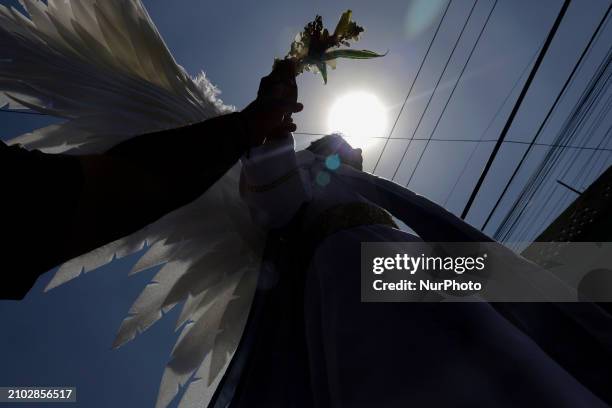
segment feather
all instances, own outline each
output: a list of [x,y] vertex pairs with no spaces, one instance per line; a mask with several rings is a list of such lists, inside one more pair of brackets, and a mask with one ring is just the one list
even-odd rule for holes
[[[210,289],[211,295],[204,296],[193,315],[197,319],[192,323],[188,323],[181,335],[172,353],[172,358],[165,370],[160,388],[157,406],[164,407],[175,397],[181,387],[196,373],[181,402],[181,406],[193,406],[194,402],[201,404],[203,397],[210,400],[222,373],[226,370],[230,360],[237,347],[239,339],[246,323],[247,315],[242,311],[251,304],[253,292],[251,289],[256,282],[256,272],[244,270],[232,275],[231,279],[224,279]],[[198,360],[202,360],[204,364],[192,364]]]
[[[53,153],[87,154],[101,152],[135,135],[184,125],[205,120],[233,110],[219,99],[219,92],[202,71],[193,79],[174,59],[140,0],[21,0],[27,14],[0,5],[0,105],[9,109],[26,108],[63,118],[64,122],[42,128],[15,138],[11,142]],[[187,386],[180,407],[205,406],[210,399],[237,346],[244,327],[256,285],[262,251],[263,233],[252,224],[247,208],[239,197],[238,182],[241,167],[238,163],[204,195],[192,203],[174,211],[141,230],[65,263],[59,269],[46,290],[56,287],[118,258],[144,250],[129,274],[157,266],[162,267],[134,302],[120,328],[114,343],[117,347],[133,339],[152,325],[177,304],[184,303],[176,326],[180,333],[160,385],[157,407],[166,407],[182,387]]]

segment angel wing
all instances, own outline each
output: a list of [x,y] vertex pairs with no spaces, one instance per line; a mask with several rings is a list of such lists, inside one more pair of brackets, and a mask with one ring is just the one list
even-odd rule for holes
[[[63,123],[39,129],[10,141],[48,152],[86,153],[102,151],[134,135],[204,120],[233,110],[218,98],[218,91],[202,73],[193,79],[175,61],[140,0],[21,0],[27,14],[0,5],[0,105],[23,107],[66,119]],[[131,340],[152,325],[177,304],[184,303],[176,328],[181,332],[162,378],[157,405],[165,408],[184,385],[188,387],[181,401],[180,407],[202,406],[207,404],[240,339],[256,285],[262,249],[263,235],[251,222],[247,209],[238,196],[238,178],[240,169],[238,164],[198,200],[166,216],[138,232],[68,262],[59,268],[47,290],[123,256],[148,248],[130,273],[135,273],[157,265],[163,265],[135,302],[121,326],[114,345],[119,346]]]

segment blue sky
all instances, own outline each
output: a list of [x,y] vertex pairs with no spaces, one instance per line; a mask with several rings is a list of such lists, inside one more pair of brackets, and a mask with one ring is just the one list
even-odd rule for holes
[[[326,132],[327,112],[338,97],[355,90],[373,92],[385,105],[390,123],[396,118],[446,1],[267,1],[252,2],[229,0],[220,2],[144,0],[149,11],[178,62],[194,75],[202,69],[222,91],[224,101],[242,108],[254,98],[260,78],[269,72],[274,57],[283,57],[293,36],[316,14],[321,14],[328,25],[333,26],[342,11],[352,8],[355,19],[367,29],[358,47],[390,53],[382,59],[359,62],[340,61],[337,70],[329,72],[329,83],[324,86],[320,77],[306,73],[299,78],[300,98],[306,109],[295,118],[301,132]],[[0,339],[0,385],[77,385],[80,407],[153,406],[162,371],[175,339],[173,312],[138,339],[119,350],[110,350],[114,335],[128,308],[154,271],[126,277],[134,258],[129,256],[43,295],[42,289],[52,276],[46,273],[23,302],[0,301],[0,323],[4,331]],[[486,30],[434,136],[447,139],[478,139],[493,120],[485,139],[495,139],[502,128],[518,89],[496,118],[495,114],[542,42],[561,4],[561,0],[499,0]],[[608,0],[574,0],[556,38],[507,138],[511,140],[530,140],[604,12]],[[452,196],[445,199],[475,146],[471,143],[431,142],[409,187],[460,212],[493,144],[480,144]],[[473,0],[454,0],[436,43],[392,136],[410,137],[472,4]],[[494,0],[479,0],[470,22],[415,137],[428,137]],[[612,40],[612,25],[607,26],[539,141],[551,142]],[[468,220],[480,226],[521,154],[523,145],[504,145]],[[4,141],[53,120],[34,116],[0,113],[0,136]],[[392,175],[408,142],[393,140],[382,158],[379,175]],[[404,184],[425,142],[414,141],[395,179]],[[512,199],[546,150],[537,147],[508,194]],[[583,189],[593,178],[569,171],[567,179]],[[366,169],[371,168],[380,153],[380,144],[365,151]],[[609,114],[588,145],[596,145],[612,122]],[[510,203],[505,200],[491,223],[494,228]],[[571,200],[573,196],[559,189],[554,200]],[[611,163],[608,153],[597,156],[600,164]],[[312,139],[297,135],[298,146],[304,146]],[[18,265],[12,270],[5,266],[4,273],[18,273]],[[12,1],[0,0],[0,4],[16,4]]]

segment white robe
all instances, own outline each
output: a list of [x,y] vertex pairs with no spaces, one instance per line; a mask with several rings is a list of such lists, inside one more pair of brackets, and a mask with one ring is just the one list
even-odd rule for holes
[[[395,242],[421,239],[413,235],[385,225],[364,225],[336,232],[320,242],[309,263],[304,290],[304,323],[312,392],[315,405],[356,407],[363,406],[403,407],[408,406],[559,406],[605,406],[601,401],[546,354],[527,336],[499,314],[489,303],[362,303],[360,297],[360,254],[362,242]],[[327,168],[324,159],[306,151],[295,152],[293,137],[254,149],[243,160],[241,192],[257,223],[268,229],[280,228],[289,223],[300,207],[306,204],[303,216],[306,224],[315,220],[318,214],[335,205],[357,202],[379,203],[414,230],[426,241],[491,241],[486,236],[434,203],[386,180],[342,166],[336,170]]]

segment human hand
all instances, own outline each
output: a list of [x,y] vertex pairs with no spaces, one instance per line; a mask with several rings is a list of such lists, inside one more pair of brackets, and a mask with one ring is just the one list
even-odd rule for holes
[[303,108],[302,104],[297,102],[298,91],[295,79],[295,66],[292,61],[281,60],[276,62],[272,72],[261,80],[257,98],[241,112],[245,120],[250,146],[257,146],[264,143],[268,139],[281,138],[289,132],[295,131],[296,127],[291,117],[292,113],[300,112]]

